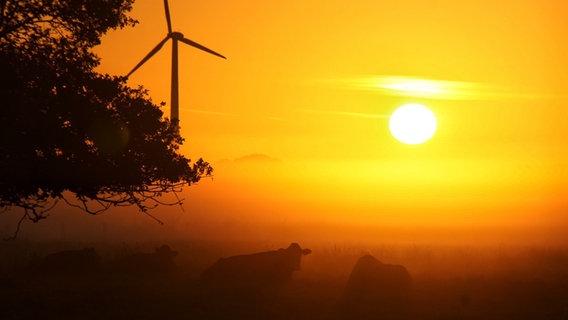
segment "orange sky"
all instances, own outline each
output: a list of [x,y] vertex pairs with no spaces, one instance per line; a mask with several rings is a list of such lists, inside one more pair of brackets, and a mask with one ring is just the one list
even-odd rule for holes
[[[188,194],[189,211],[202,211],[211,216],[222,213],[224,219],[256,219],[334,221],[372,225],[459,225],[463,226],[498,225],[533,227],[567,225],[568,161],[568,112],[565,88],[568,84],[568,43],[564,37],[568,26],[568,4],[561,0],[454,1],[450,0],[350,1],[340,0],[240,1],[212,0],[207,2],[170,0],[173,30],[229,57],[226,61],[180,44],[180,114],[185,154],[215,163],[218,170],[215,179],[193,187]],[[97,51],[102,59],[100,71],[124,75],[167,34],[162,0],[137,0],[132,15],[141,22],[137,27],[109,33]],[[438,131],[430,142],[412,147],[393,140],[388,130],[388,117],[399,105],[412,102],[426,105],[438,116]],[[154,101],[169,101],[170,74],[170,44],[130,77],[130,85],[145,85]],[[418,80],[438,86],[441,91],[428,94],[392,90],[392,82]],[[278,161],[250,158],[234,160],[250,154],[265,155]],[[238,163],[246,163],[247,171]]]

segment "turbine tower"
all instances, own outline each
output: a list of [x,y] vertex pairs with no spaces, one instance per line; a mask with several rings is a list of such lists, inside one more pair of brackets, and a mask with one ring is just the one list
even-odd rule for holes
[[179,121],[179,92],[178,69],[178,41],[189,45],[216,56],[226,59],[226,57],[202,45],[184,37],[183,33],[177,32],[173,32],[171,26],[171,22],[169,10],[168,1],[164,0],[165,11],[168,33],[165,38],[161,41],[126,75],[126,79],[139,68],[155,54],[159,51],[168,40],[172,39],[172,62],[171,85],[171,121],[175,123],[175,120]]

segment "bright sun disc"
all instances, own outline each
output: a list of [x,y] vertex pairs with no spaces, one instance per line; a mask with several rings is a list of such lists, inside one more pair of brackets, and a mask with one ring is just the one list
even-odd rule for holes
[[436,117],[432,111],[424,106],[419,104],[408,104],[400,107],[390,116],[389,127],[392,135],[401,142],[408,144],[420,144],[430,139],[436,131],[437,127]]

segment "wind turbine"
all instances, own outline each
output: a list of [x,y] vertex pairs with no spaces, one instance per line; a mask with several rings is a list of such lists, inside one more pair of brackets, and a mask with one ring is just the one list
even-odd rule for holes
[[166,17],[168,33],[165,38],[161,41],[126,75],[126,79],[139,68],[163,47],[163,46],[170,38],[172,41],[172,62],[171,85],[171,122],[179,121],[179,92],[178,69],[178,41],[189,45],[216,56],[226,59],[226,57],[202,45],[184,37],[183,33],[177,32],[173,32],[171,26],[171,22],[169,10],[168,1],[164,0],[165,13]]

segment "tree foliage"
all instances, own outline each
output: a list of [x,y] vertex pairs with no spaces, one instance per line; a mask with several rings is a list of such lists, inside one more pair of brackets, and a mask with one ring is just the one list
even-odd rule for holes
[[165,192],[179,192],[183,186],[195,183],[205,176],[211,174],[212,168],[202,158],[193,163],[178,152],[183,141],[175,124],[164,118],[159,106],[153,103],[143,88],[127,87],[125,78],[97,73],[94,69],[99,65],[99,59],[91,49],[100,43],[101,36],[109,30],[133,25],[137,22],[128,16],[133,0],[0,0],[0,206],[4,208],[17,207],[24,209],[20,223],[26,219],[38,221],[46,217],[49,209],[60,200],[94,214],[113,206],[134,205],[143,211],[161,204],[160,197]]

